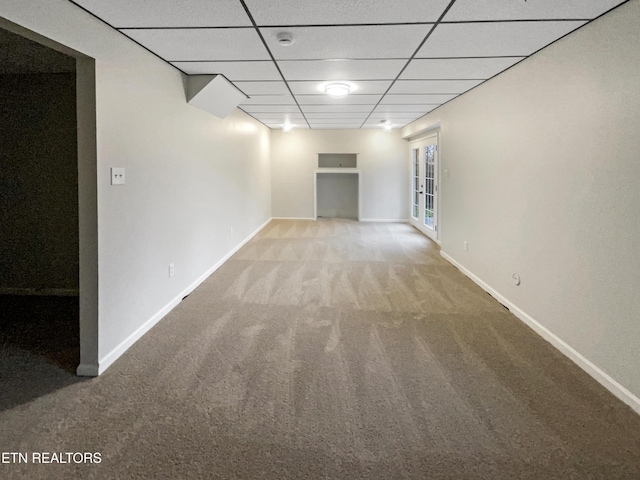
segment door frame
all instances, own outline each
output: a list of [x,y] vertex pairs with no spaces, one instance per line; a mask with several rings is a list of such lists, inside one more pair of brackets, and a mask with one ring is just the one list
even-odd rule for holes
[[95,60],[91,57],[1,17],[0,27],[6,30],[76,59],[76,95],[78,174],[78,222],[79,244],[79,310],[80,362],[76,371],[78,376],[99,376],[99,329],[98,212],[97,153],[96,100],[96,83]]
[[[442,228],[441,214],[441,161],[440,132],[439,129],[429,131],[416,137],[411,138],[409,142],[410,149],[409,168],[410,183],[409,188],[410,195],[409,202],[409,223],[424,234],[440,245],[440,241]],[[434,176],[434,229],[427,227],[423,219],[426,194],[423,181],[425,160],[423,155],[424,147],[436,144]],[[419,183],[421,191],[425,192],[420,195],[418,218],[413,217],[413,198],[414,194],[413,185],[413,151],[418,150]]]

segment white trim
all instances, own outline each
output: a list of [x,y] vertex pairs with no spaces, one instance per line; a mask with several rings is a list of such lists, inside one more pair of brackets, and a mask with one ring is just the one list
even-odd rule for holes
[[424,139],[435,130],[441,129],[441,121],[434,124],[427,127],[411,133],[402,136],[402,138],[411,142]]
[[93,376],[100,375],[128,349],[184,299],[221,266],[233,255],[271,222],[271,217],[210,268],[154,315],[106,355],[100,359],[97,368],[93,365],[80,365],[77,370],[77,374],[81,376]]
[[470,271],[464,267],[445,252],[441,251],[441,256],[453,265],[502,304],[506,306],[514,315],[526,324],[547,341],[597,381],[619,399],[640,414],[640,399],[605,372],[564,341],[510,301]]
[[400,219],[363,219],[359,220],[362,222],[375,223],[408,223],[410,219],[404,218]]
[[75,296],[79,296],[79,289],[51,288],[22,288],[4,287],[0,287],[0,295],[32,296],[67,296],[71,297]]
[[314,171],[317,173],[348,173],[357,174],[361,173],[359,168],[346,167],[342,168],[326,168],[322,167],[324,168],[319,168]]
[[272,217],[272,220],[297,220],[312,221],[316,221],[316,219],[311,217]]

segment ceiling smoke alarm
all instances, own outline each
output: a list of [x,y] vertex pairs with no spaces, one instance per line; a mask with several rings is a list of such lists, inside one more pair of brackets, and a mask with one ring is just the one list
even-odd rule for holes
[[279,33],[278,33],[276,38],[277,38],[278,43],[282,46],[288,46],[294,43],[294,39],[292,34],[288,32],[281,32]]

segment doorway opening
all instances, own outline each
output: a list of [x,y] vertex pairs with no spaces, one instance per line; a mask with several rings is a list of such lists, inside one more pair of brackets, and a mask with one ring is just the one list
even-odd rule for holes
[[[0,244],[0,342],[4,364],[5,381],[10,381],[13,366],[34,383],[42,382],[41,376],[63,378],[63,373],[97,374],[98,331],[97,250],[97,197],[95,135],[95,60],[0,18],[0,122],[3,132],[0,142],[0,221],[3,227],[3,240]],[[81,368],[85,364],[95,365],[90,372]]]

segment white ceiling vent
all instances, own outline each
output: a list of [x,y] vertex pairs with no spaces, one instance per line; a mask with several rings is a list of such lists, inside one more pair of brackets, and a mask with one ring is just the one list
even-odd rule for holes
[[194,106],[214,115],[219,118],[224,118],[230,113],[243,101],[249,98],[221,75],[191,75],[187,77],[187,101],[190,105]]

